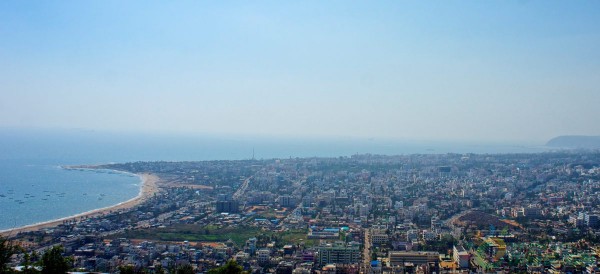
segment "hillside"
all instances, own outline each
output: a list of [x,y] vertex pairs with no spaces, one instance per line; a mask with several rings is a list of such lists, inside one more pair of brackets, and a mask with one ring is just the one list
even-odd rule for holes
[[546,146],[552,147],[569,148],[582,148],[591,149],[600,148],[600,136],[560,136],[554,138],[547,142]]

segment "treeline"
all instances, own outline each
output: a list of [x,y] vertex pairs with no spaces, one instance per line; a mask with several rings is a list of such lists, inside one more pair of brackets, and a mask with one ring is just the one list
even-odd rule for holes
[[[73,257],[65,256],[63,247],[58,245],[52,247],[43,253],[41,259],[36,252],[28,253],[24,249],[5,238],[0,236],[0,274],[16,273],[37,274],[63,274],[72,271]],[[152,270],[141,268],[137,268],[131,265],[122,266],[118,267],[118,272],[122,274],[143,274],[147,273],[166,274],[191,274],[196,273],[191,264],[186,264],[172,269],[165,269],[160,266]],[[230,260],[225,265],[209,270],[207,274],[248,274],[237,262]],[[10,267],[13,256],[18,256],[21,255],[20,266],[19,270]]]

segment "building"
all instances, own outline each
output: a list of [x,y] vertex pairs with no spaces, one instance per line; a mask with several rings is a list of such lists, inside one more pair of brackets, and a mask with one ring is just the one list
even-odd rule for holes
[[228,201],[232,199],[232,195],[230,194],[218,194],[217,197],[217,201]]
[[441,228],[443,224],[439,217],[435,216],[431,218],[431,230],[436,231],[437,231]]
[[296,205],[296,200],[295,198],[288,195],[283,195],[279,197],[279,203],[281,207],[295,207]]
[[388,244],[389,242],[389,237],[385,230],[383,229],[372,229],[371,234],[371,240],[372,244],[377,246],[382,245]]
[[308,239],[339,239],[339,229],[329,229],[317,230],[313,228],[310,228],[308,233],[307,236]]
[[540,207],[533,205],[527,206],[529,207],[524,208],[524,216],[531,219],[538,219],[542,217],[542,210]]
[[318,254],[317,260],[317,264],[321,266],[323,265],[335,263],[336,264],[352,264],[360,262],[361,258],[361,252],[359,248],[359,244],[355,242],[351,242],[347,244],[339,241],[333,244],[329,243],[321,245],[317,248]]
[[288,245],[290,244],[283,246],[284,256],[290,256],[294,254],[295,249],[293,245]]
[[238,201],[232,200],[229,200],[225,201],[217,201],[216,206],[216,211],[219,213],[238,213],[239,211],[239,205]]
[[469,268],[469,263],[470,257],[469,253],[465,250],[463,246],[454,246],[453,249],[453,258],[458,267],[463,268]]
[[258,249],[257,255],[258,263],[261,264],[265,264],[269,263],[271,256],[271,251],[268,249],[260,249],[259,251]]
[[254,237],[247,240],[244,248],[244,252],[246,252],[250,254],[250,255],[254,255],[256,251],[256,247],[257,239],[258,238]]
[[600,220],[599,221],[599,216],[594,214],[585,214],[585,225],[592,228],[598,228]]
[[503,257],[506,252],[506,246],[505,242],[501,238],[493,237],[486,237],[483,244],[482,245],[486,252],[488,256],[492,257],[494,261],[498,261],[499,260]]
[[422,239],[425,241],[432,241],[436,240],[437,236],[437,234],[432,231],[428,230],[423,230],[422,233]]
[[418,241],[419,237],[419,231],[417,230],[411,229],[407,231],[406,236],[406,240],[409,242],[414,242]]
[[440,260],[438,252],[415,252],[397,251],[389,252],[389,263],[391,267],[403,266],[408,263],[416,265],[433,264],[437,266]]
[[569,217],[568,222],[572,224],[574,226],[579,228],[583,228],[585,224],[585,220],[583,216],[576,215],[572,215],[570,216]]
[[275,272],[277,274],[293,274],[294,267],[294,263],[289,261],[281,261],[277,266]]

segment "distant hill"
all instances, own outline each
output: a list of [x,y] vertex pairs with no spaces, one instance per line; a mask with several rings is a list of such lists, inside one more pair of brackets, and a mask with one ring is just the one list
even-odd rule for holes
[[546,143],[546,146],[552,147],[569,148],[595,149],[600,148],[600,136],[560,136],[552,139]]

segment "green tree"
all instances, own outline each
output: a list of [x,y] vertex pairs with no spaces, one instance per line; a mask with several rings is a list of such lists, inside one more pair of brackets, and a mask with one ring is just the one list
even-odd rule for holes
[[193,274],[195,273],[193,268],[190,264],[186,264],[178,267],[176,271],[176,274]]
[[247,272],[243,270],[242,266],[238,265],[236,261],[232,260],[229,260],[226,264],[220,267],[212,269],[208,271],[208,274],[247,274]]
[[7,239],[1,236],[0,237],[0,273],[11,273],[11,271],[8,266],[9,260],[10,262],[11,257],[19,251],[19,247],[15,245]]
[[123,266],[120,266],[118,267],[120,274],[134,274],[135,272],[134,267],[131,265],[127,265]]
[[70,269],[69,264],[70,266],[70,259],[66,258],[62,255],[63,251],[62,246],[55,246],[50,249],[46,251],[42,257],[41,263],[42,267],[42,274],[61,274],[66,273]]
[[24,255],[23,268],[22,272],[25,274],[32,274],[39,273],[39,272],[32,264],[32,259],[31,261],[32,256],[28,253],[25,253]]
[[[125,265],[123,266],[119,266],[118,269],[120,274],[143,274],[148,272],[144,269],[140,267],[136,267],[132,265]],[[164,271],[160,270],[163,272],[155,272],[158,273],[164,273]]]
[[165,270],[161,264],[157,265],[156,264],[155,271],[154,273],[157,274],[164,274],[166,273]]

